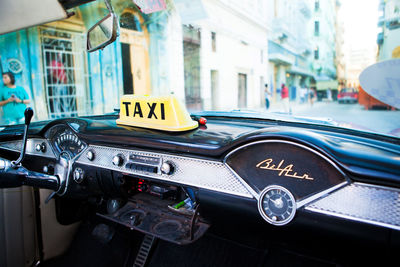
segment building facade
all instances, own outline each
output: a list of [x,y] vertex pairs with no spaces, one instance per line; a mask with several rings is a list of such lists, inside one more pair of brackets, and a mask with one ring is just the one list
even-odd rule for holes
[[[175,64],[169,59],[182,58],[182,50],[176,49],[164,54],[164,47],[170,45],[175,36],[168,32],[173,22],[167,15],[141,15],[134,3],[113,1],[113,5],[120,15],[120,37],[113,43],[102,50],[91,53],[86,53],[86,32],[96,21],[101,19],[108,12],[103,3],[96,5],[85,5],[75,10],[75,15],[68,19],[7,34],[0,36],[0,54],[2,71],[12,71],[16,77],[16,84],[24,87],[32,100],[31,105],[35,111],[34,119],[39,120],[50,118],[69,117],[112,112],[119,107],[120,96],[124,94],[168,94],[174,91],[170,88],[183,87],[183,78],[180,85],[179,80],[171,79],[169,73],[180,73]],[[181,39],[176,42],[177,47],[182,44]],[[83,20],[82,17],[94,19],[92,21]],[[176,55],[169,55],[176,51]]]
[[400,0],[381,0],[379,6],[379,10],[381,14],[378,21],[378,25],[381,30],[378,34],[377,41],[379,47],[378,56],[378,61],[386,60],[393,58],[400,58]]
[[[24,87],[32,100],[31,105],[35,111],[35,120],[54,118],[108,113],[119,107],[120,96],[124,94],[161,95],[173,94],[188,106],[189,110],[211,109],[256,108],[264,105],[264,84],[267,80],[268,48],[266,14],[266,1],[229,1],[225,0],[167,1],[167,10],[148,15],[142,14],[131,1],[120,1],[114,0],[113,6],[120,19],[120,35],[116,41],[102,50],[91,53],[86,52],[86,32],[95,22],[107,14],[107,10],[103,2],[96,5],[88,4],[75,9],[75,15],[66,20],[7,34],[0,36],[0,63],[2,72],[11,71],[16,75],[17,84]],[[91,17],[93,21],[82,20]]]
[[235,108],[253,109],[264,105],[264,85],[267,81],[267,51],[268,47],[267,36],[268,30],[266,20],[266,1],[249,0],[245,1],[212,0],[197,0],[190,4],[197,7],[202,5],[203,14],[198,14],[197,19],[190,19],[183,15],[181,17],[184,29],[183,34],[185,85],[185,97],[188,108],[192,109],[219,110],[227,110]]
[[311,38],[313,45],[313,53],[312,72],[316,74],[314,75],[315,81],[315,86],[319,99],[329,97],[329,92],[337,93],[338,84],[337,80],[336,61],[336,49],[337,45],[336,41],[337,19],[337,15],[339,2],[336,0],[315,0],[313,3],[312,21],[310,27],[313,33]]
[[335,56],[336,73],[338,84],[338,88],[340,91],[340,88],[346,87],[347,81],[346,63],[345,56],[344,37],[344,33],[345,29],[344,25],[343,16],[340,11],[340,6],[342,5],[338,2],[337,1],[336,8],[336,32],[335,45],[336,45],[335,49],[335,53],[336,57]]
[[311,2],[306,0],[293,2],[288,0],[280,1],[278,0],[268,1],[268,22],[271,27],[271,33],[268,37],[269,77],[268,81],[272,89],[273,101],[280,101],[280,88],[283,83],[289,88],[289,97],[292,101],[301,98],[301,88],[309,88],[311,84],[314,75],[311,70],[312,48],[312,43],[310,39],[311,34],[310,29],[306,26],[310,24],[312,17]]

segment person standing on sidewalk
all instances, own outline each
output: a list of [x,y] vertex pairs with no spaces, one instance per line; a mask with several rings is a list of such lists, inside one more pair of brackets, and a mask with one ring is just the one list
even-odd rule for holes
[[310,93],[310,103],[312,107],[316,98],[317,94],[314,88],[311,88]]
[[23,87],[15,85],[15,80],[14,75],[10,72],[6,72],[2,75],[4,86],[0,91],[0,104],[3,108],[3,115],[2,122],[8,125],[24,123],[24,112],[26,108],[26,104],[30,103],[29,97]]
[[290,112],[289,101],[289,91],[287,87],[286,87],[284,83],[282,83],[281,88],[281,96],[283,107],[285,113],[289,113]]
[[268,89],[268,84],[265,84],[265,89],[264,93],[265,97],[266,109],[268,110],[270,106],[270,98],[271,94],[269,88]]

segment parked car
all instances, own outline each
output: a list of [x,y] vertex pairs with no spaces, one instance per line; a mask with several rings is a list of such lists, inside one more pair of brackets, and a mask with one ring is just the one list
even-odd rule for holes
[[338,103],[357,103],[358,101],[358,91],[354,88],[345,88],[341,89],[337,97]]

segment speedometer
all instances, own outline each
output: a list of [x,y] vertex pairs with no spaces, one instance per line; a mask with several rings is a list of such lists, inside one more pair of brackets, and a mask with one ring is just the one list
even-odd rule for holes
[[70,155],[74,157],[75,156],[85,149],[86,145],[86,144],[79,139],[73,132],[69,130],[65,130],[65,131],[55,137],[54,142],[55,147],[56,147],[59,152],[66,152],[70,154]]

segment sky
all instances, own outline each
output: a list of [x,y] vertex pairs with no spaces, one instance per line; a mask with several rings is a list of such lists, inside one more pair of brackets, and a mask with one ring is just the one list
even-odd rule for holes
[[344,43],[343,48],[346,72],[346,80],[353,82],[358,83],[358,78],[362,70],[376,62],[377,48],[377,36],[379,29],[377,25],[380,14],[378,9],[379,7],[379,0],[341,0],[341,6],[339,12],[339,19],[343,21],[344,31]]
[[376,41],[379,30],[377,26],[379,14],[379,0],[341,0],[340,17],[344,25],[344,42],[345,52],[348,54],[351,49],[365,49],[371,51],[368,57],[375,57],[376,53],[377,45]]

